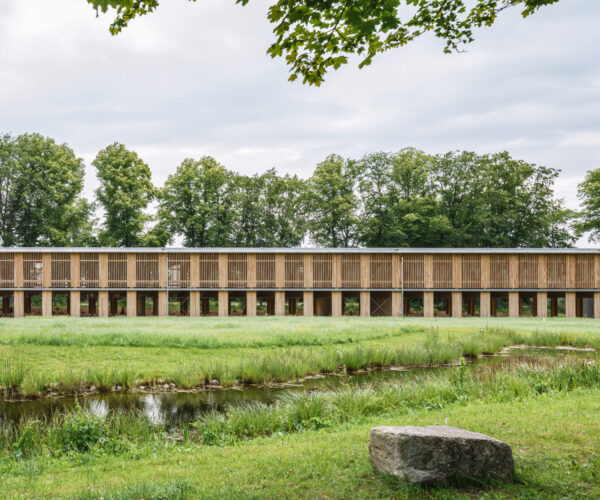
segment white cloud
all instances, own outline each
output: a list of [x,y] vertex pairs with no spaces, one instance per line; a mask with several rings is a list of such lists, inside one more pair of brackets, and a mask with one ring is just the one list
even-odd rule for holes
[[[563,170],[556,189],[572,208],[577,206],[577,184],[588,169],[600,167],[600,32],[597,28],[600,4],[580,0],[557,3],[524,20],[515,8],[504,14],[496,26],[478,31],[467,53],[444,55],[441,42],[428,35],[407,47],[378,56],[372,66],[358,71],[356,61],[331,75],[320,89],[287,82],[288,71],[282,59],[270,59],[265,52],[273,37],[266,16],[267,3],[252,2],[246,7],[236,6],[234,0],[163,1],[156,13],[133,21],[128,29],[116,38],[109,34],[110,15],[99,16],[82,0],[4,0],[0,28],[0,131],[18,133],[35,130],[69,143],[89,164],[99,149],[117,140],[137,150],[152,168],[155,182],[162,183],[184,158],[211,155],[233,170],[249,174],[275,167],[280,171],[305,176],[330,152],[355,157],[374,150],[396,150],[410,145],[432,152],[464,149],[486,152],[509,150],[513,156]],[[91,193],[96,185],[92,168],[88,167],[86,192]]]

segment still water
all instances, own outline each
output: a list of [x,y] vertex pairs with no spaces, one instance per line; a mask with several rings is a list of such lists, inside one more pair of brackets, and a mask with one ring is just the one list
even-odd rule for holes
[[[0,401],[0,425],[23,418],[38,416],[50,417],[55,414],[72,410],[78,401],[80,406],[102,416],[110,411],[137,411],[145,414],[155,422],[171,426],[196,419],[200,415],[208,411],[224,411],[228,405],[259,401],[270,405],[283,393],[291,391],[310,391],[334,389],[344,386],[358,386],[406,380],[457,368],[449,365],[408,370],[394,368],[354,373],[350,375],[336,374],[310,378],[297,383],[274,387],[247,387],[239,389],[220,389],[204,390],[197,392],[137,393],[112,393],[80,397],[64,397],[12,402]],[[488,366],[494,368],[499,368],[508,363],[513,364],[519,362],[542,362],[564,358],[599,359],[598,354],[594,352],[536,348],[511,349],[497,355],[476,358],[468,362],[467,369],[472,370]]]

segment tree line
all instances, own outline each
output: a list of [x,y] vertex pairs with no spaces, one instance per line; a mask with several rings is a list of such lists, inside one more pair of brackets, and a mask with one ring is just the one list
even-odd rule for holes
[[460,150],[434,156],[410,147],[394,153],[376,152],[355,160],[332,154],[317,165],[309,179],[279,174],[275,169],[249,176],[233,172],[210,156],[184,160],[159,188],[152,183],[151,170],[138,154],[117,142],[101,150],[92,162],[100,184],[92,201],[82,196],[85,165],[70,147],[36,133],[0,136],[0,238],[2,246],[165,246],[179,240],[187,247],[295,247],[308,243],[324,247],[570,247],[583,233],[600,242],[600,169],[589,172],[578,188],[583,210],[578,213],[567,209],[553,191],[559,171],[512,158],[507,152],[485,155]]

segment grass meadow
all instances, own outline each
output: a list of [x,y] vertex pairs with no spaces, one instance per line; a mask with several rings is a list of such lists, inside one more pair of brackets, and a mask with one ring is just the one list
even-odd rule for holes
[[199,388],[216,381],[223,386],[278,383],[291,381],[313,374],[396,365],[415,366],[455,362],[464,356],[498,352],[503,347],[515,344],[586,347],[600,348],[600,323],[594,320],[477,318],[454,319],[392,318],[271,318],[32,318],[4,320],[0,322],[0,390],[5,398],[38,397],[47,394],[72,394],[92,391],[129,390],[138,387],[172,384],[181,389]]
[[[0,389],[3,398],[37,397],[52,394],[134,389],[140,385],[172,383],[179,388],[198,388],[217,379],[222,386],[289,381],[314,373],[397,365],[415,366],[451,363],[453,367],[396,381],[311,392],[284,393],[274,404],[253,403],[228,407],[224,413],[207,413],[190,422],[168,428],[142,414],[110,412],[103,417],[79,408],[67,413],[0,424],[0,498],[122,499],[139,498],[183,499],[208,498],[366,498],[600,498],[600,364],[597,358],[567,354],[525,362],[515,358],[499,365],[465,366],[463,357],[496,352],[509,345],[560,346],[600,349],[600,323],[592,320],[541,319],[287,318],[136,318],[85,319],[31,318],[0,321]],[[433,425],[452,425],[491,435],[511,444],[515,457],[517,479],[512,485],[492,482],[464,484],[438,489],[425,489],[373,472],[368,455],[369,428],[378,425]]]

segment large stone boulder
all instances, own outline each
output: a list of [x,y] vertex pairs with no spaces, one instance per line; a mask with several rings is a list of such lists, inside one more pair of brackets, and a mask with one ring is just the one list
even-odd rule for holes
[[491,478],[507,481],[512,481],[514,473],[514,462],[510,445],[486,435],[448,426],[430,426],[424,427],[406,426],[402,427],[382,426],[371,429],[369,450],[372,463],[376,470],[386,472],[413,482],[428,485],[444,485],[457,480],[483,480]]

